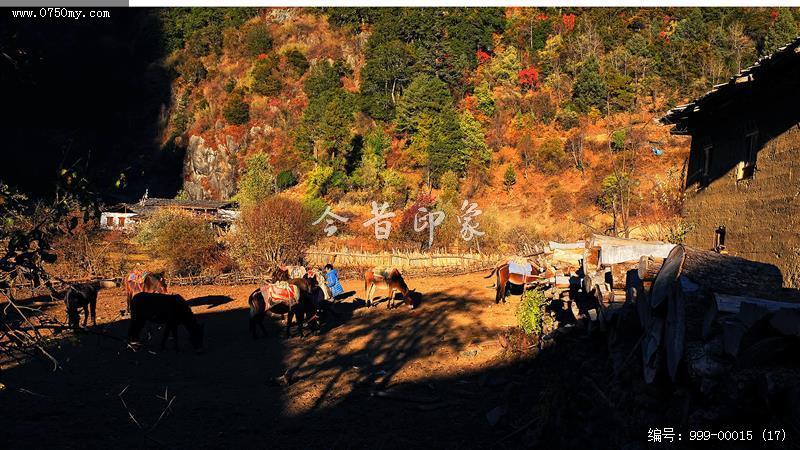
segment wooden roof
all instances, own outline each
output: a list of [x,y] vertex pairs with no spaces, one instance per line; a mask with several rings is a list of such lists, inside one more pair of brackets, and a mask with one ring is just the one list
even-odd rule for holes
[[800,59],[800,37],[797,37],[790,43],[780,48],[770,55],[760,58],[755,64],[740,71],[730,78],[728,82],[713,86],[712,89],[690,103],[674,107],[666,115],[659,119],[662,124],[675,126],[670,133],[682,135],[690,134],[688,121],[690,117],[703,111],[711,110],[728,100],[743,89],[752,87],[756,83],[761,82],[776,75],[789,63],[797,63]]
[[139,214],[150,212],[158,208],[166,207],[170,207],[193,210],[212,210],[229,209],[237,204],[231,200],[224,201],[208,200],[188,200],[157,198],[145,198],[138,202],[132,203],[120,203],[105,210],[111,212],[131,211]]

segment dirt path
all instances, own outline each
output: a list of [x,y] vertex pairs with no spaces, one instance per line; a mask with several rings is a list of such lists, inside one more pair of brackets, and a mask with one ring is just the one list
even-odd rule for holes
[[[318,336],[284,339],[282,323],[268,319],[269,337],[252,340],[247,329],[247,297],[255,286],[219,286],[177,287],[173,290],[189,299],[206,328],[206,348],[202,354],[191,352],[186,331],[178,331],[183,351],[156,352],[160,331],[153,327],[147,350],[132,353],[116,340],[90,335],[68,336],[57,351],[64,370],[54,374],[36,360],[1,372],[0,379],[7,387],[0,394],[3,424],[0,436],[11,448],[60,447],[128,447],[209,448],[241,446],[311,448],[393,448],[426,446],[467,447],[481,446],[490,428],[485,416],[503,394],[491,381],[493,367],[503,364],[496,336],[504,328],[515,324],[514,310],[518,297],[499,307],[493,305],[493,292],[481,273],[455,277],[410,279],[409,284],[422,294],[422,305],[413,311],[406,307],[387,310],[384,303],[372,308],[364,308],[362,283],[351,279],[342,284],[355,294],[336,306],[340,315]],[[117,316],[126,303],[121,289],[101,291],[98,308],[98,327],[117,337],[124,337],[128,321]],[[158,421],[159,416],[173,397],[171,412]],[[289,385],[273,382],[286,373]],[[63,318],[62,304],[52,310]]]

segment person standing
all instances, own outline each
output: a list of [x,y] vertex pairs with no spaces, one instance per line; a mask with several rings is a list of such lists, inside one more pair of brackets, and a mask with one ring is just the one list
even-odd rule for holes
[[334,300],[340,295],[344,292],[343,288],[338,278],[338,274],[337,270],[333,268],[332,264],[327,264],[325,267],[326,285],[330,288],[331,294]]

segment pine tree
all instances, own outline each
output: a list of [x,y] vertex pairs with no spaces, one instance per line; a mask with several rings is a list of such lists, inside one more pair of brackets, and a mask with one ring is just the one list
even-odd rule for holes
[[599,65],[597,60],[594,56],[590,56],[582,65],[575,82],[573,90],[573,100],[576,106],[580,111],[585,112],[594,107],[604,111],[607,94],[607,86],[599,71]]
[[514,169],[513,164],[509,163],[505,171],[504,176],[504,185],[506,192],[510,192],[511,188],[516,182],[516,174]]
[[771,54],[781,47],[789,43],[797,37],[798,31],[796,23],[791,13],[788,9],[782,8],[778,10],[778,15],[775,21],[769,29],[765,37],[762,54],[767,55]]

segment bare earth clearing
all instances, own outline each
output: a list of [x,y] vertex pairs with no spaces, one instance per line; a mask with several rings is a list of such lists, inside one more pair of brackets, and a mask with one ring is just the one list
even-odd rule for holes
[[[277,318],[268,321],[269,337],[253,340],[247,331],[247,297],[255,286],[219,286],[175,287],[171,290],[189,299],[216,295],[191,302],[206,330],[206,347],[200,355],[192,351],[184,328],[179,331],[181,350],[175,353],[170,340],[165,351],[157,351],[162,330],[150,325],[150,340],[144,350],[133,353],[116,340],[89,334],[67,337],[56,351],[64,370],[52,374],[44,364],[34,361],[3,370],[2,421],[1,439],[10,445],[5,448],[66,447],[236,447],[247,444],[259,447],[336,448],[342,447],[389,448],[429,446],[470,447],[488,445],[491,428],[485,416],[503,397],[503,383],[493,383],[486,369],[503,364],[497,332],[515,324],[514,308],[519,296],[498,307],[493,305],[493,292],[480,273],[454,277],[411,279],[408,284],[423,294],[421,306],[413,311],[404,306],[388,311],[384,302],[373,308],[364,308],[362,281],[347,280],[344,290],[357,292],[336,306],[340,316],[328,322],[321,335],[286,340]],[[122,289],[102,290],[98,302],[98,328],[122,339],[127,331],[127,320],[118,317],[126,302]],[[174,396],[170,413],[157,422],[166,405]],[[50,310],[63,320],[63,303]],[[119,395],[125,389],[122,399],[139,424],[133,422]],[[286,373],[289,385],[274,380]]]

